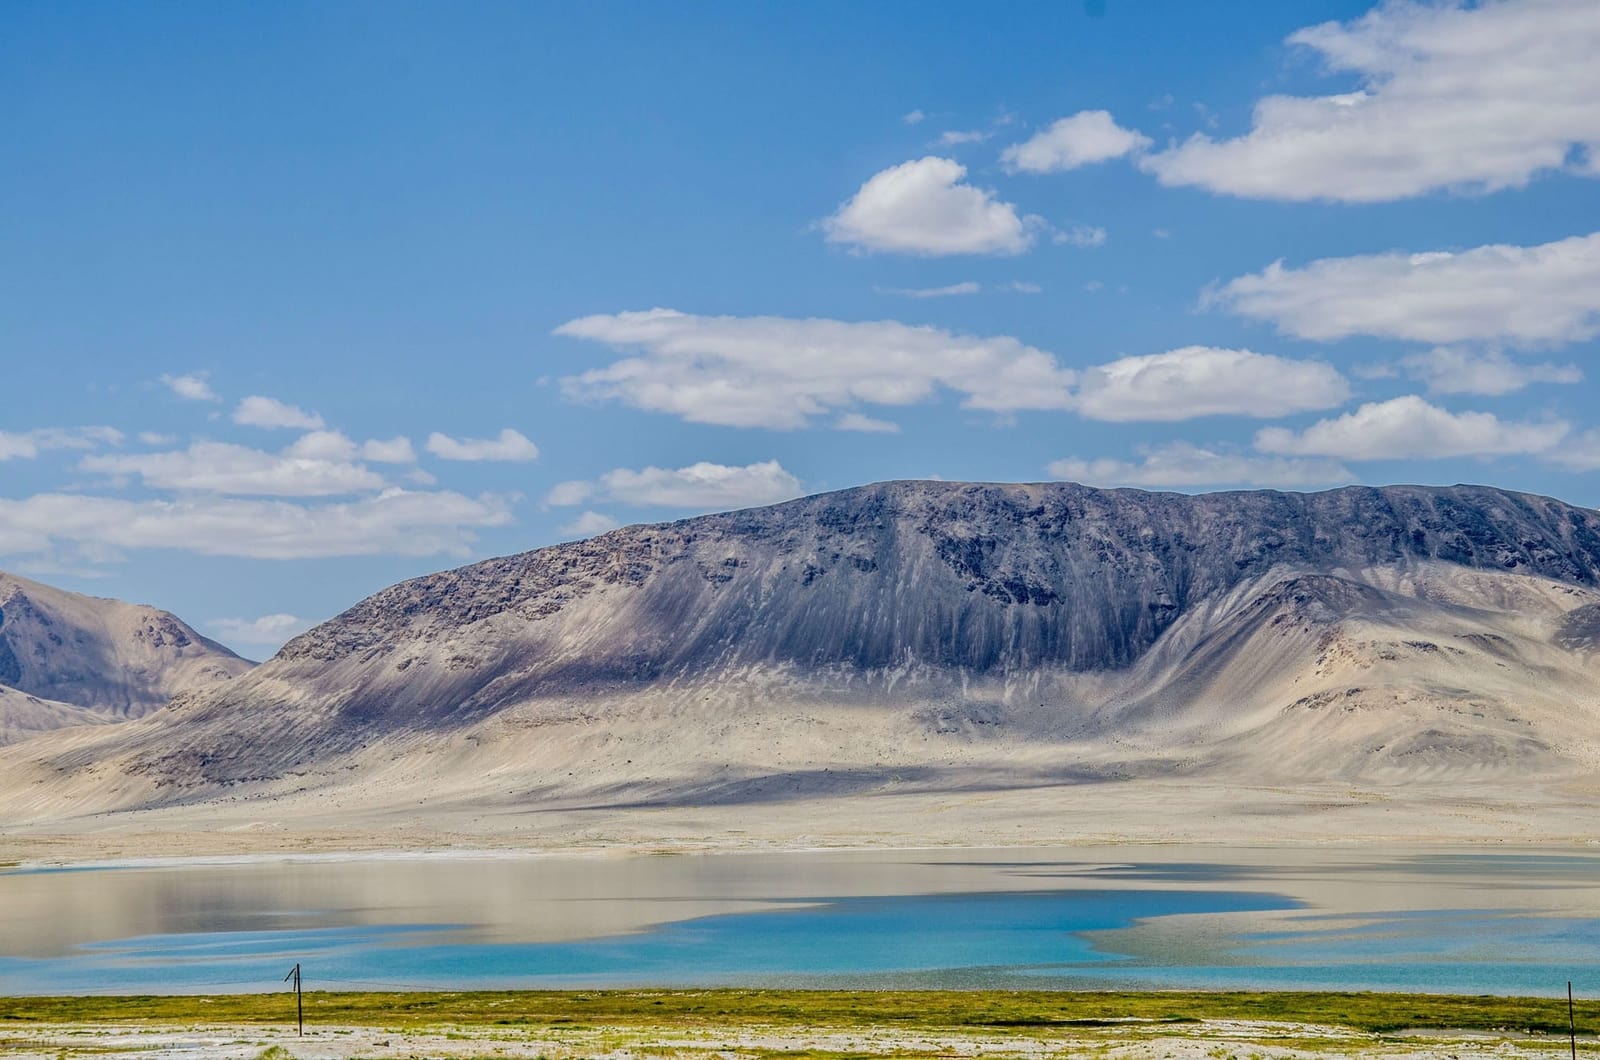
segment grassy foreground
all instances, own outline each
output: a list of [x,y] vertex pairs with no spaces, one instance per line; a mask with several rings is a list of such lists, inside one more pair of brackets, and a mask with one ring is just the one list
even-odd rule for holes
[[[1138,1019],[1177,1023],[1221,1019],[1271,1020],[1341,1026],[1377,1034],[1408,1028],[1567,1033],[1568,1016],[1566,999],[1366,993],[1286,992],[1085,992],[724,990],[687,991],[312,992],[304,996],[306,1023],[416,1030],[441,1025],[659,1028],[804,1027],[1039,1032]],[[41,1023],[283,1024],[294,1020],[294,998],[288,993],[254,995],[0,998],[0,1022]],[[1594,1034],[1600,1015],[1591,1003],[1577,1008],[1578,1033]]]

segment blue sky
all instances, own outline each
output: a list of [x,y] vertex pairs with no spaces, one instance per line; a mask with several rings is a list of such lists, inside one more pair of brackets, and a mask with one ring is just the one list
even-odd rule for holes
[[1600,417],[1592,364],[1600,307],[1600,7],[1567,0],[1438,5],[1103,2],[1084,4],[12,4],[0,15],[0,346],[7,399],[0,414],[0,567],[87,592],[157,603],[251,656],[398,578],[603,530],[890,478],[1084,482],[1177,490],[1477,481],[1600,504]]

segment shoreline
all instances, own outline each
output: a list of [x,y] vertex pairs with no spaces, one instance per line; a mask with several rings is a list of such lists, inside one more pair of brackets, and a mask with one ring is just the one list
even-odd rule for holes
[[354,848],[100,857],[64,855],[0,860],[0,873],[63,870],[115,870],[329,864],[392,861],[494,861],[671,857],[734,857],[1044,851],[1053,850],[1156,852],[1167,850],[1198,850],[1282,852],[1327,852],[1352,851],[1440,853],[1550,853],[1560,851],[1589,854],[1600,852],[1600,839],[1554,841],[1496,838],[1473,840],[1456,837],[1350,837],[1334,840],[1291,838],[1275,842],[1186,839],[1152,840],[1133,838],[1123,840],[1087,839],[1080,842],[1049,841],[1005,843],[893,843],[873,844],[673,847],[667,844],[614,844],[603,846],[390,846]]

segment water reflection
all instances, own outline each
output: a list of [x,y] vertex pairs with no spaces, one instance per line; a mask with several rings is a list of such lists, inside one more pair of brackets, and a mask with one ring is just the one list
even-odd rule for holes
[[1532,851],[1521,853],[1120,848],[1061,851],[914,851],[660,857],[393,857],[0,872],[0,988],[9,992],[264,989],[283,964],[306,960],[311,986],[458,986],[764,983],[779,985],[1355,986],[1536,992],[1600,966],[1600,901],[1594,888],[1600,857],[1582,852]]

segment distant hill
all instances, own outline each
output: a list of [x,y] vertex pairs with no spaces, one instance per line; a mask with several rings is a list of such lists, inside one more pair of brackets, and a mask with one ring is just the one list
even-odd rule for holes
[[246,672],[253,664],[200,634],[171,614],[156,608],[71,593],[0,571],[0,742],[61,725],[140,717],[164,705],[172,695],[213,685]]
[[282,800],[371,810],[441,806],[481,815],[567,809],[777,805],[897,792],[1087,791],[1112,782],[1179,781],[1216,788],[1329,785],[1413,794],[1431,783],[1484,792],[1561,790],[1600,763],[1600,513],[1540,497],[1474,486],[1350,488],[1306,495],[1259,490],[1194,496],[1054,484],[888,482],[756,509],[643,526],[414,579],[386,589],[290,642],[275,658],[234,680],[186,690],[162,715],[105,732],[31,741],[0,761],[26,816],[249,799],[258,813]]

